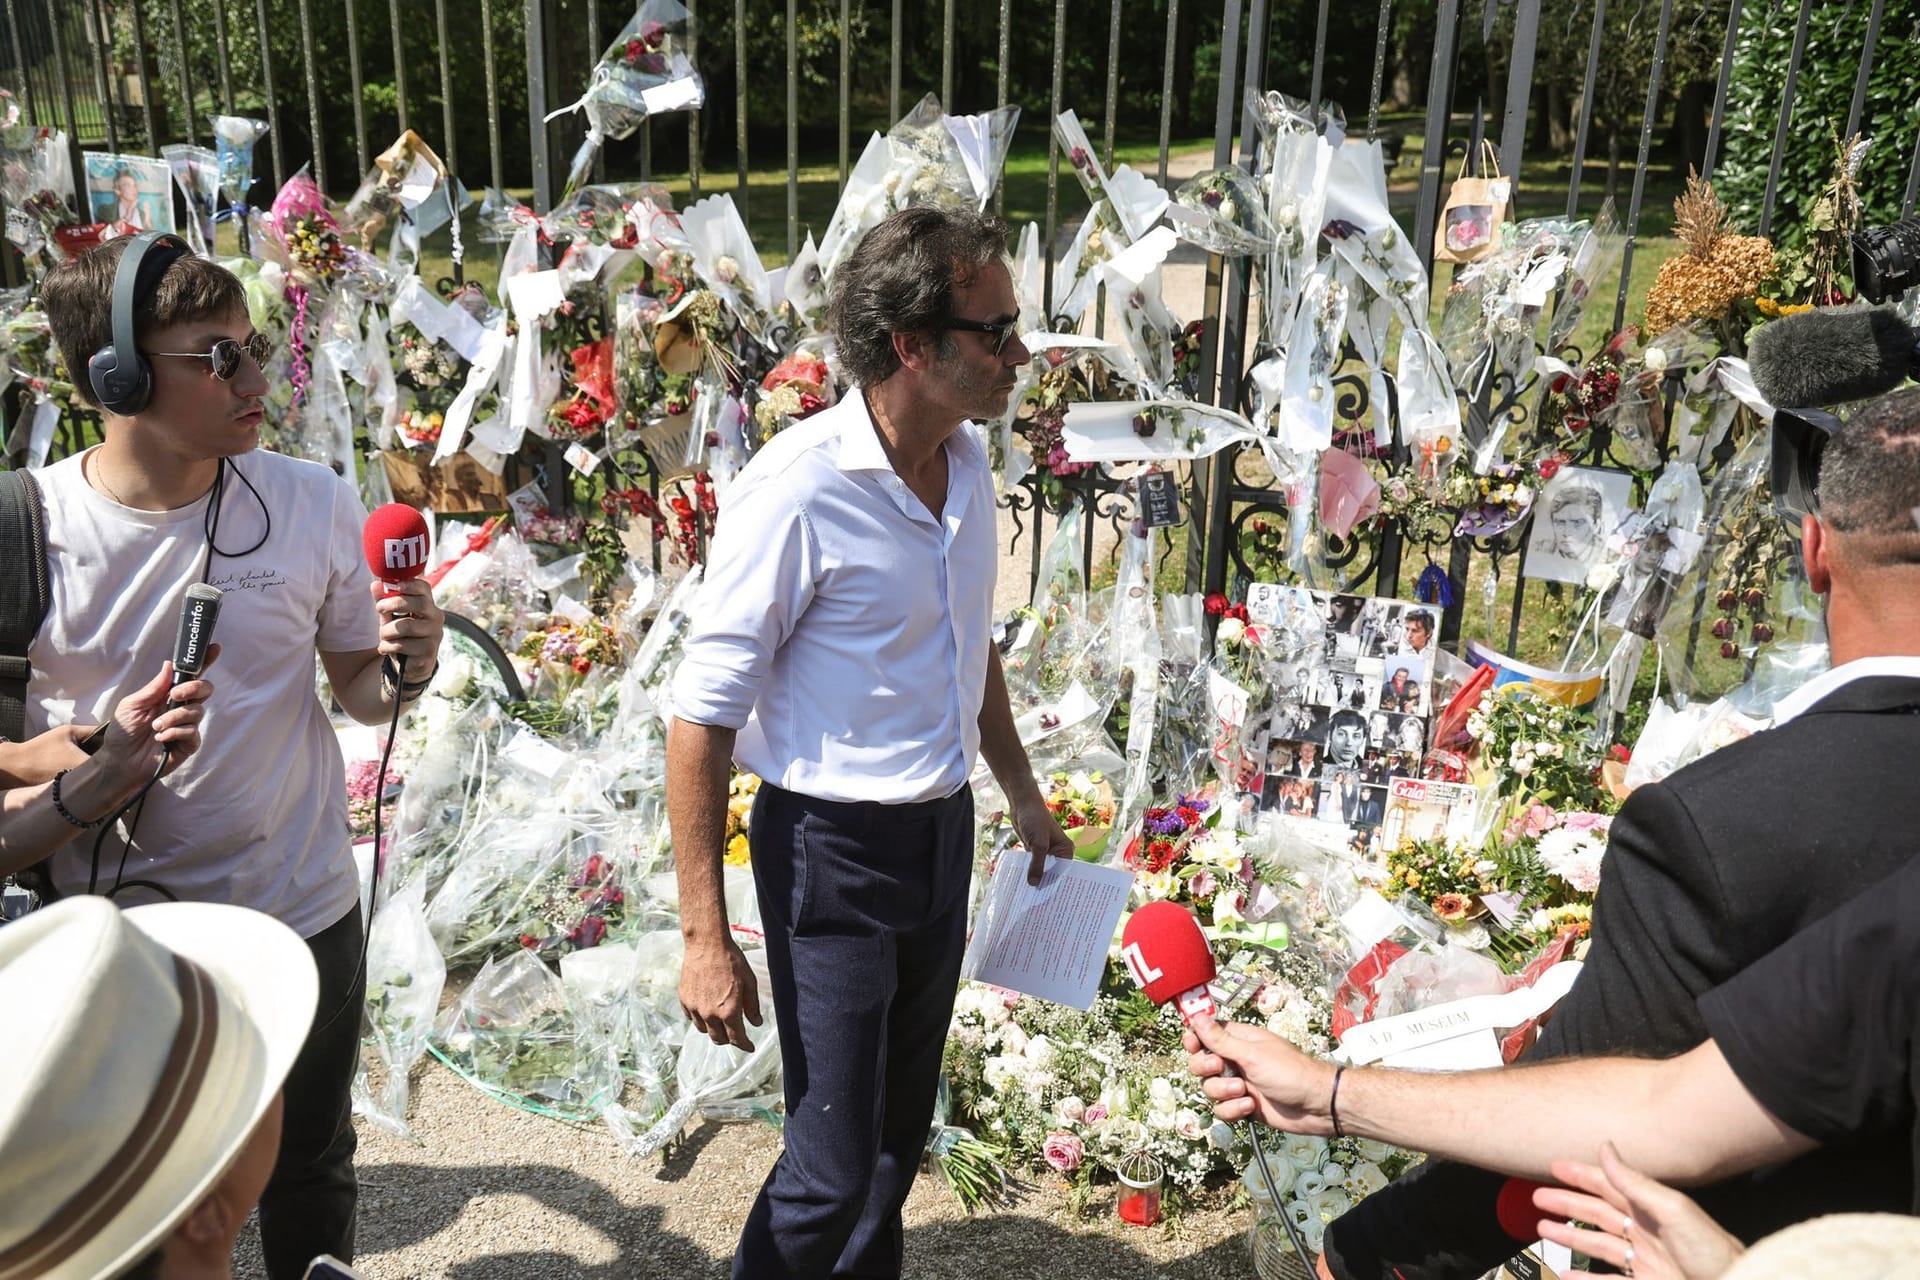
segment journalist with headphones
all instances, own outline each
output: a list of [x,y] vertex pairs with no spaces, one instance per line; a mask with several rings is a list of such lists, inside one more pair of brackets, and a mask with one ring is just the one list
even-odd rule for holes
[[[164,777],[105,836],[93,831],[53,856],[50,881],[60,895],[104,891],[125,907],[166,898],[247,906],[276,917],[306,940],[319,971],[320,998],[312,1029],[286,1080],[284,1136],[260,1209],[263,1250],[273,1280],[296,1280],[316,1254],[352,1257],[356,1194],[349,1087],[357,1063],[363,936],[345,806],[343,760],[313,679],[316,653],[338,703],[360,723],[383,724],[431,680],[443,618],[421,581],[378,597],[359,550],[366,512],[353,488],[325,466],[256,449],[266,415],[272,345],[252,327],[240,281],[169,234],[150,233],[110,243],[49,273],[41,293],[53,335],[83,397],[103,410],[104,443],[35,473],[44,499],[48,609],[29,649],[26,727],[33,732],[101,719],[170,657],[183,592],[197,582],[219,590],[220,696],[206,705],[200,751]],[[404,683],[383,677],[384,656],[404,656]]]

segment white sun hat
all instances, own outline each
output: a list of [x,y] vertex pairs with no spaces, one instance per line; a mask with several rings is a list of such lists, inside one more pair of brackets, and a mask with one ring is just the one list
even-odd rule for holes
[[87,1280],[114,1275],[152,1251],[225,1174],[272,1102],[310,1029],[317,1000],[317,974],[306,943],[283,924],[250,908],[194,903],[169,903],[121,911],[101,897],[68,898],[0,929],[0,1002],[7,1046],[0,1054],[0,1280]]

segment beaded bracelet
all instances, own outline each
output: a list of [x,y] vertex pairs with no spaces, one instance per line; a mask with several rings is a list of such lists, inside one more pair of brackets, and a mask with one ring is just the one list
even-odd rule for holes
[[96,824],[84,821],[75,816],[65,805],[61,796],[61,782],[68,770],[59,770],[52,780],[51,793],[52,801],[57,813],[69,824],[81,830],[91,830]]

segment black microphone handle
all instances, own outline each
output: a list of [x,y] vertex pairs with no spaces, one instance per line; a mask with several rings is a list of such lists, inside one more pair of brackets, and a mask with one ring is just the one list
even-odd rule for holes
[[179,625],[172,661],[173,671],[170,684],[175,687],[198,677],[204,669],[221,603],[221,592],[203,583],[196,583],[188,587],[182,601]]

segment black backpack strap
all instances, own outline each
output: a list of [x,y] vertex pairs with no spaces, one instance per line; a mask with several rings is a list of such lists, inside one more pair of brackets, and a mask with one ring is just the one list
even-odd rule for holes
[[25,570],[0,572],[0,736],[17,742],[25,738],[27,688],[31,670],[27,654],[50,607],[44,509],[37,484],[26,469],[0,471],[0,546],[20,549],[6,558]]

